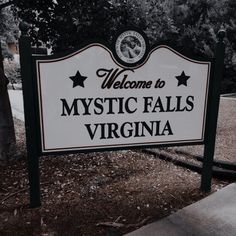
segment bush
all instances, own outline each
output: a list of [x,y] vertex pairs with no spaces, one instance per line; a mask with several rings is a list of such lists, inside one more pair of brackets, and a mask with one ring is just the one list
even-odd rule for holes
[[[119,29],[129,26],[135,26],[141,28],[147,35],[151,44],[156,42],[167,41],[182,49],[183,52],[194,57],[214,57],[214,47],[217,40],[217,32],[222,25],[226,29],[228,37],[226,41],[226,59],[225,57],[226,71],[224,81],[223,92],[229,91],[234,92],[236,82],[235,77],[236,71],[233,62],[233,57],[236,51],[236,15],[235,10],[236,4],[235,0],[201,0],[197,1],[193,0],[146,0],[142,1],[138,0],[101,0],[97,1],[71,0],[66,1],[40,0],[36,1],[26,0],[17,0],[16,3],[18,7],[16,10],[20,18],[33,25],[29,33],[36,44],[45,43],[53,48],[53,52],[57,52],[76,47],[86,40],[101,38],[106,41],[111,42]],[[227,71],[231,68],[230,76]]]
[[20,71],[20,67],[19,63],[14,60],[9,59],[5,59],[4,62],[4,67],[5,75],[6,75],[8,79],[10,84],[12,84],[14,87],[14,84],[21,83]]

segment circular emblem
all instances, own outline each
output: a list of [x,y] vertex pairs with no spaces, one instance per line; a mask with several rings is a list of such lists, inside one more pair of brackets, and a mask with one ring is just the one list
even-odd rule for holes
[[116,53],[120,60],[121,60],[126,63],[130,64],[134,64],[138,62],[142,59],[145,54],[147,45],[144,38],[141,34],[136,31],[132,30],[128,30],[119,35],[116,41],[115,46]]

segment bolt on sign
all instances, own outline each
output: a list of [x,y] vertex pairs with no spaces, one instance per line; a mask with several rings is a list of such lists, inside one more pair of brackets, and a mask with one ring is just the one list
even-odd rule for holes
[[127,30],[119,35],[115,43],[114,50],[104,44],[96,43],[89,44],[70,54],[60,57],[48,57],[36,58],[36,73],[40,127],[41,152],[45,153],[61,151],[88,150],[122,147],[148,146],[165,144],[192,143],[203,142],[206,122],[206,114],[211,62],[198,61],[189,58],[168,46],[164,45],[155,46],[149,49],[146,37],[142,34],[133,30]]
[[[220,40],[216,45],[215,58],[208,60],[198,60],[190,58],[174,48],[164,44],[149,46],[148,40],[144,33],[137,29],[128,29],[118,34],[113,45],[102,43],[98,41],[85,44],[78,49],[60,56],[56,55],[48,56],[32,55],[30,39],[27,35],[27,25],[20,23],[21,32],[20,45],[21,71],[23,82],[24,103],[30,191],[30,206],[35,207],[40,206],[39,156],[48,154],[57,153],[95,151],[122,149],[126,148],[202,144],[204,145],[204,158],[201,187],[203,191],[210,191],[215,139],[219,101],[219,87],[223,69],[224,53],[223,30],[218,35]],[[212,83],[213,73],[214,71],[214,83]]]

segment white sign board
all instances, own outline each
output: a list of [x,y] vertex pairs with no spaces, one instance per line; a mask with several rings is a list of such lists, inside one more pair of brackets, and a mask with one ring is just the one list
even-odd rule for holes
[[[70,55],[55,59],[37,60],[37,82],[39,98],[39,107],[42,153],[48,152],[104,149],[118,147],[131,147],[147,145],[175,144],[184,143],[196,143],[203,142],[205,129],[208,91],[211,63],[193,60],[185,57],[166,45],[159,46],[150,51],[145,61],[137,67],[125,67],[117,62],[111,50],[101,44],[91,44]],[[127,56],[132,57],[132,53]]]

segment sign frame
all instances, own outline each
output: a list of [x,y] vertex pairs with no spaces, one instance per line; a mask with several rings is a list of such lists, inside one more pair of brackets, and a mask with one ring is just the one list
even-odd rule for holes
[[[205,134],[207,119],[209,98],[210,100],[212,96],[209,96],[209,88],[213,75],[212,71],[214,67],[214,59],[207,58],[191,58],[172,45],[165,43],[156,44],[151,47],[147,53],[146,58],[154,50],[158,48],[163,47],[173,50],[174,53],[187,60],[191,61],[195,63],[210,63],[208,74],[209,77],[207,83],[205,102],[205,113],[203,133],[203,141],[175,141],[167,143],[164,141],[161,143],[145,144],[132,144],[123,146],[119,145],[116,148],[115,145],[110,147],[100,148],[85,149],[54,151],[43,152],[43,146],[40,134],[41,134],[40,125],[40,111],[39,103],[40,95],[38,91],[38,87],[37,74],[37,63],[42,63],[42,61],[54,60],[58,59],[71,57],[71,55],[77,54],[81,50],[92,45],[103,45],[113,53],[113,55],[115,54],[114,49],[108,45],[101,41],[90,41],[71,51],[62,53],[58,55],[42,56],[32,55],[32,73],[33,89],[35,97],[34,98],[34,104],[36,104],[36,120],[35,125],[37,132],[38,156],[47,155],[78,153],[84,153],[94,151],[94,152],[101,151],[121,150],[128,149],[143,148],[164,147],[179,146],[196,145],[200,145],[205,144]],[[148,58],[144,59],[140,65],[135,65],[130,68],[137,68],[143,65]],[[115,60],[116,58],[112,59]]]

